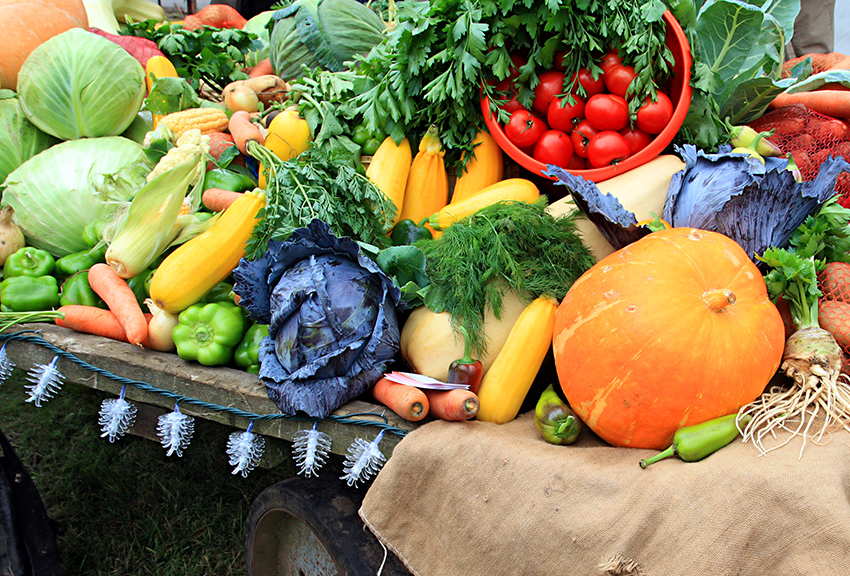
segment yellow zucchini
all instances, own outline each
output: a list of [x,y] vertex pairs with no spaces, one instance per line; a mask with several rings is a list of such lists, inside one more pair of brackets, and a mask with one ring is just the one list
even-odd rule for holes
[[153,82],[156,78],[167,77],[171,77],[178,78],[179,76],[172,62],[166,56],[152,56],[147,61],[145,67],[145,79],[148,92],[153,88]]
[[513,178],[500,181],[484,189],[467,199],[461,202],[449,204],[430,216],[428,222],[436,230],[444,230],[457,221],[476,212],[481,209],[501,201],[518,201],[531,203],[539,199],[539,188],[529,180],[521,178]]
[[405,190],[412,160],[412,153],[409,141],[405,137],[397,146],[392,137],[387,137],[381,144],[375,153],[366,171],[367,176],[375,185],[396,206],[396,215],[393,221],[393,226],[401,219]]
[[[651,220],[653,213],[661,218],[669,185],[674,174],[684,169],[685,164],[677,155],[667,154],[658,157],[642,165],[597,184],[600,191],[604,194],[609,193],[616,198],[624,208],[634,213],[637,221]],[[577,230],[583,242],[590,250],[598,261],[616,250],[605,238],[593,223],[579,212],[580,216],[575,219]],[[578,210],[571,196],[567,196],[549,205],[547,211],[556,216],[571,213]]]
[[513,326],[504,345],[490,368],[484,376],[478,393],[480,406],[476,418],[480,420],[500,424],[511,421],[516,417],[552,343],[554,324],[558,303],[555,299],[548,297],[538,297],[525,308]]
[[474,149],[474,157],[466,164],[466,169],[457,179],[452,194],[450,204],[459,203],[491,185],[503,179],[504,166],[503,151],[489,132],[485,129],[478,133],[473,141]]
[[170,313],[178,313],[198,301],[216,285],[230,275],[245,253],[246,244],[258,220],[257,214],[266,204],[265,194],[259,189],[252,192],[246,192],[224,211],[216,222],[206,231],[184,243],[168,256],[156,270],[150,286],[150,296],[158,308]]
[[403,203],[399,219],[410,219],[417,223],[443,208],[448,202],[448,177],[444,160],[445,152],[442,148],[436,126],[431,126],[420,142],[418,151],[412,162],[408,176]]

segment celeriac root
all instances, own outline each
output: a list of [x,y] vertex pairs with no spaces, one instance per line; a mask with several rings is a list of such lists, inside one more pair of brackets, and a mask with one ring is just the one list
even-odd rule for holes
[[[798,435],[804,439],[800,451],[800,458],[808,440],[821,445],[826,434],[834,429],[843,428],[850,433],[850,379],[840,373],[843,354],[831,334],[818,327],[800,329],[787,340],[781,370],[794,381],[790,389],[775,386],[739,411],[739,417],[749,413],[753,420],[741,431],[743,442],[752,441],[759,451],[763,454],[785,445]],[[763,440],[769,435],[776,440],[779,429],[791,433],[777,445],[765,449]],[[819,416],[823,421],[813,432],[812,427]]]

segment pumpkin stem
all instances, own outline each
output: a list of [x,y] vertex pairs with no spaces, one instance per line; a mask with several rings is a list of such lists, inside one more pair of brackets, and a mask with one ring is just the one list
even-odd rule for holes
[[723,312],[728,306],[736,303],[737,297],[733,291],[726,289],[710,289],[703,293],[702,298],[707,307],[714,312]]

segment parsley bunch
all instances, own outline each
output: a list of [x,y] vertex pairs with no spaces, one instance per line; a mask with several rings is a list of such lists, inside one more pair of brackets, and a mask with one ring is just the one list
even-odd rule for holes
[[251,52],[262,48],[262,41],[254,34],[237,29],[219,29],[207,26],[192,31],[166,23],[160,25],[153,20],[127,24],[126,34],[146,38],[156,42],[159,48],[172,62],[179,76],[187,80],[196,91],[200,90],[202,81],[217,92],[221,92],[230,82],[247,79],[248,75],[241,70],[247,66],[246,59]]
[[326,222],[337,237],[348,236],[355,240],[382,247],[390,244],[385,232],[391,227],[396,208],[377,187],[369,181],[361,167],[356,168],[338,151],[312,145],[307,151],[292,160],[278,161],[271,151],[263,155],[262,161],[270,170],[266,188],[267,204],[259,213],[260,220],[255,227],[246,247],[246,259],[254,260],[265,254],[269,239],[287,240],[295,229],[304,227],[316,218]]

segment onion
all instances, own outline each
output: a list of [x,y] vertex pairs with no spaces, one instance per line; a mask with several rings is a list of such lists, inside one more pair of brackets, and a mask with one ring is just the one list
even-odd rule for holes
[[0,208],[0,266],[2,266],[10,255],[25,246],[25,239],[23,234],[19,227],[12,222],[14,214],[14,210],[11,206],[7,205]]
[[173,329],[178,323],[178,315],[171,313],[165,311],[156,306],[152,299],[149,298],[144,301],[150,311],[153,315],[148,325],[148,335],[149,347],[155,350],[166,352],[172,351],[176,349],[172,336]]

